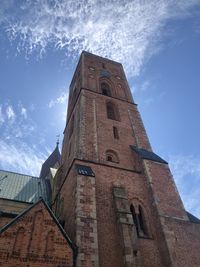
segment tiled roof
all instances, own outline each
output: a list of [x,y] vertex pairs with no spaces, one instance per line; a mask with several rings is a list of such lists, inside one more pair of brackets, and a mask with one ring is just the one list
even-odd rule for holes
[[59,163],[61,159],[60,150],[59,152],[58,144],[52,153],[43,164],[41,170],[40,174],[40,178],[45,178],[48,174],[50,170],[50,168],[54,167],[57,162]]
[[51,193],[49,181],[35,177],[7,171],[0,170],[0,198],[2,198],[33,203],[39,200],[42,197],[48,204],[51,200]]
[[157,162],[166,164],[168,163],[156,154],[153,152],[145,150],[146,149],[139,148],[135,146],[131,145],[132,150],[136,152],[141,158],[154,161]]

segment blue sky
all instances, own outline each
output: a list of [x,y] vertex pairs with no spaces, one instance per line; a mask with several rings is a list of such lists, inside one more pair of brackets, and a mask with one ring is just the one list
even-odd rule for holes
[[102,56],[121,62],[124,66],[134,99],[138,106],[154,151],[168,161],[187,210],[200,217],[200,128],[199,124],[200,74],[200,1],[196,0],[187,1],[183,0],[119,1],[102,1],[90,0],[86,1],[38,0],[17,0],[1,0],[0,7],[0,155],[0,168],[7,170],[35,175],[39,175],[41,164],[54,148],[56,141],[56,135],[60,134],[60,141],[62,139],[66,113],[68,94],[68,87],[79,56],[83,49]]

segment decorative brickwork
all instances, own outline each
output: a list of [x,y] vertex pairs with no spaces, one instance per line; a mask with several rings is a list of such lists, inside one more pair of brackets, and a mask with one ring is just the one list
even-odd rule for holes
[[22,267],[20,266],[43,267],[68,266],[73,267],[73,250],[51,215],[43,201],[40,201],[28,210],[14,220],[8,225],[0,231],[0,266],[7,267]]

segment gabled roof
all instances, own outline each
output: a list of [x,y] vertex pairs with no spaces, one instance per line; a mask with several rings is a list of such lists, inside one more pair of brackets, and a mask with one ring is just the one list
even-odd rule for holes
[[64,230],[51,210],[44,200],[42,198],[35,203],[30,206],[24,211],[21,213],[6,225],[4,227],[0,228],[0,234],[1,234],[12,225],[15,223],[22,217],[27,213],[33,208],[41,202],[42,202],[45,207],[56,224],[64,237],[74,252],[75,256],[77,255],[77,251],[78,247],[73,243]]
[[26,202],[30,203],[34,203],[40,199],[41,197],[46,201],[49,203],[51,200],[51,193],[50,184],[48,180],[46,180],[31,176],[12,172],[0,170],[0,198]]
[[48,174],[50,172],[50,168],[54,167],[56,163],[60,163],[61,159],[61,155],[58,147],[58,143],[56,147],[54,150],[43,164],[41,170],[40,174],[40,178],[45,178]]
[[168,164],[168,163],[156,154],[153,152],[145,150],[146,149],[139,148],[133,145],[130,146],[132,150],[138,154],[141,158],[157,162],[161,163]]

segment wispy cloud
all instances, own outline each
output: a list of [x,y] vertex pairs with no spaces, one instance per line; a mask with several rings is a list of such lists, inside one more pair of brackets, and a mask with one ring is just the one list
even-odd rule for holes
[[54,99],[50,100],[49,104],[48,105],[49,108],[51,108],[56,105],[59,104],[66,104],[68,99],[68,93],[62,92],[61,95]]
[[178,188],[179,190],[185,206],[187,210],[193,213],[200,218],[200,186],[199,188],[200,182],[200,159],[192,155],[188,156],[178,155],[174,156],[170,156],[169,160],[169,164],[171,168],[173,174]]
[[11,40],[18,40],[17,51],[25,50],[28,54],[36,50],[41,54],[46,51],[48,45],[53,45],[55,49],[65,51],[66,56],[71,55],[77,56],[82,50],[87,50],[94,53],[114,59],[123,63],[128,73],[132,75],[138,75],[143,64],[149,58],[160,50],[160,41],[166,31],[162,31],[169,19],[180,18],[192,15],[192,8],[199,4],[199,0],[154,0],[148,1],[110,0],[105,2],[97,0],[78,1],[70,0],[66,1],[62,0],[44,1],[37,0],[33,1],[24,1],[20,4],[13,1],[9,1],[9,6],[4,0],[3,2],[0,23],[2,23]]
[[16,116],[14,111],[12,105],[10,105],[6,108],[6,112],[8,119],[13,121],[14,120]]
[[1,136],[3,139],[18,138],[24,138],[28,136],[34,132],[36,128],[36,125],[34,121],[30,118],[28,118],[27,114],[27,110],[20,102],[18,105],[15,109],[11,103],[7,104],[6,103],[0,105],[0,124]]
[[41,165],[47,157],[46,153],[41,153],[40,151],[35,148],[32,148],[24,143],[25,142],[17,142],[13,143],[9,142],[5,142],[4,140],[0,140],[0,168],[5,170],[16,171],[22,173],[38,176],[41,168]]
[[21,114],[26,120],[27,118],[27,112],[26,108],[22,107],[21,110]]

